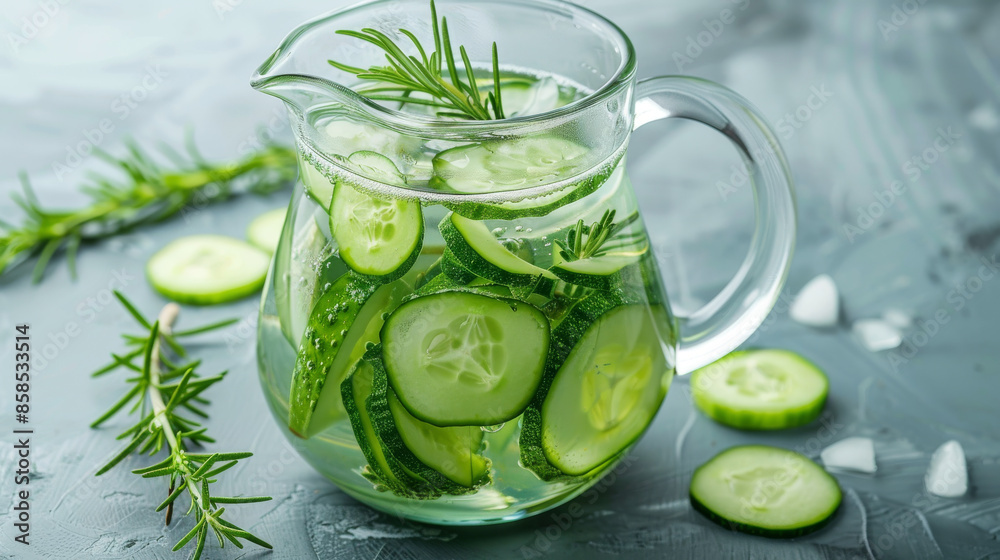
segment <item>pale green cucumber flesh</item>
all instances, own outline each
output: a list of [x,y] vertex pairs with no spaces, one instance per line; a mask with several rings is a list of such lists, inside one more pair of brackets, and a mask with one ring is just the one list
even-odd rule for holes
[[842,501],[842,493],[836,480],[814,462],[802,455],[788,450],[762,445],[750,445],[731,448],[722,452],[694,471],[690,485],[690,500],[693,507],[713,521],[729,529],[769,537],[796,537],[819,529],[831,519]]
[[152,286],[163,295],[179,303],[206,305],[233,301],[259,292],[264,282],[270,262],[269,254],[241,240],[218,235],[197,235],[180,238],[170,243],[151,257],[146,266],[146,275]]
[[421,421],[409,414],[394,394],[390,391],[388,401],[395,425],[405,445],[423,463],[459,485],[469,487],[473,486],[487,474],[488,462],[479,452],[485,433],[477,426],[438,427]]
[[516,190],[550,184],[575,176],[583,170],[584,160],[588,153],[588,148],[570,140],[554,136],[540,136],[496,141],[460,146],[439,152],[433,159],[434,179],[432,186],[457,193],[477,194]]
[[439,426],[492,425],[507,421],[519,415],[528,404],[541,380],[550,337],[548,320],[539,310],[524,302],[463,291],[449,291],[408,300],[387,319],[382,331],[383,355],[391,386],[407,410],[420,420]]
[[423,237],[423,219],[419,202],[410,200],[379,198],[357,189],[346,182],[340,181],[335,188],[330,211],[330,231],[337,242],[340,258],[357,273],[387,281],[397,279],[407,272],[419,255]]
[[404,285],[378,285],[349,272],[335,283],[319,300],[314,308],[299,345],[289,399],[289,429],[299,437],[310,438],[345,416],[339,386],[354,365],[362,356],[368,343],[377,342],[383,321],[383,315],[391,311],[409,290]]
[[672,372],[666,360],[661,336],[655,325],[664,323],[664,318],[652,316],[656,313],[666,313],[662,309],[638,305],[623,305],[615,308],[603,315],[585,332],[556,373],[541,410],[542,422],[542,444],[547,460],[566,474],[579,475],[590,471],[622,452],[638,439],[652,420],[666,391]]
[[451,252],[462,267],[477,275],[497,283],[512,286],[529,286],[537,283],[540,276],[553,281],[556,277],[551,272],[526,261],[517,256],[503,245],[484,223],[465,218],[455,213],[451,213],[442,220],[439,228]]
[[249,225],[246,232],[247,240],[256,247],[272,255],[276,250],[285,221],[286,215],[286,208],[279,208],[264,213],[255,218]]
[[585,287],[607,290],[619,286],[622,281],[619,273],[626,267],[637,263],[641,257],[643,253],[610,253],[604,255],[571,261],[566,261],[553,265],[550,270],[563,281]]
[[719,422],[739,429],[767,430],[788,428],[804,425],[816,419],[822,411],[828,393],[829,383],[827,377],[818,367],[799,355],[785,350],[768,349],[735,352],[710,365],[692,373],[691,384],[694,402],[705,414]]

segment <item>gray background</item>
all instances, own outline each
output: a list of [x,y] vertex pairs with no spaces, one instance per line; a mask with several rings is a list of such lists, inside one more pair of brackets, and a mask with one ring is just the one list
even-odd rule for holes
[[[991,2],[858,2],[587,0],[586,4],[617,21],[637,44],[641,75],[684,73],[713,79],[744,93],[777,125],[799,188],[799,243],[783,299],[748,345],[789,348],[804,354],[829,372],[832,390],[825,423],[779,433],[741,433],[715,424],[692,409],[686,378],[676,381],[653,427],[621,471],[602,484],[599,500],[514,524],[476,529],[439,528],[397,521],[352,501],[310,469],[284,442],[267,410],[256,380],[253,332],[257,301],[183,311],[180,326],[236,316],[245,323],[201,340],[194,351],[206,359],[205,371],[232,369],[231,378],[213,392],[211,431],[226,449],[252,449],[258,454],[230,474],[222,485],[239,492],[271,494],[274,502],[231,508],[232,519],[275,544],[274,553],[208,549],[210,558],[522,558],[544,553],[566,558],[1000,558],[1000,445],[999,281],[986,277],[968,297],[958,292],[998,250],[1000,190],[1000,6]],[[230,0],[111,2],[66,0],[33,37],[18,41],[24,21],[44,12],[44,2],[4,1],[0,55],[0,216],[17,216],[7,198],[19,169],[31,173],[44,201],[60,207],[85,202],[74,190],[98,161],[87,156],[76,166],[70,154],[104,118],[115,128],[96,143],[114,152],[129,134],[147,145],[178,141],[190,124],[206,154],[227,160],[268,134],[288,138],[278,101],[249,90],[248,75],[292,26],[341,2],[273,2]],[[12,541],[12,380],[4,375],[0,394],[0,555],[22,558],[166,558],[191,521],[181,518],[167,529],[152,510],[165,491],[161,484],[118,471],[96,480],[92,474],[117,448],[112,436],[123,421],[95,431],[86,427],[123,389],[121,379],[87,377],[121,346],[118,335],[132,323],[110,299],[109,288],[121,288],[151,315],[164,303],[142,279],[143,263],[158,247],[183,234],[214,232],[241,236],[251,216],[286,203],[287,193],[192,211],[169,222],[84,248],[78,281],[72,283],[61,258],[40,286],[29,285],[29,265],[0,278],[0,338],[13,338],[13,324],[31,323],[35,352],[49,358],[34,371],[32,391],[32,526],[30,551]],[[713,295],[736,269],[752,224],[748,187],[725,188],[737,158],[723,140],[691,125],[650,126],[634,139],[630,165],[667,274],[675,308],[689,309]],[[816,456],[820,447],[854,434],[874,438],[879,469],[876,475],[838,474],[847,495],[831,527],[807,538],[781,542],[726,533],[689,510],[686,487],[692,469],[729,444],[756,442],[782,445]],[[856,319],[878,316],[888,308],[902,309],[922,319],[905,334],[921,346],[904,363],[864,350],[847,326]],[[818,273],[831,273],[843,291],[843,323],[822,333],[791,322],[786,303],[805,282]],[[931,453],[947,439],[959,439],[969,458],[971,489],[964,499],[930,499],[921,482]],[[688,46],[727,7],[736,17],[698,51]],[[877,194],[899,180],[906,191],[879,210]],[[939,127],[959,135],[945,152],[932,149]],[[916,178],[906,163],[929,152],[935,161]],[[9,372],[13,344],[0,342],[0,363]],[[126,113],[120,96],[142,96]],[[847,224],[862,227],[852,239],[844,230]],[[125,465],[134,469],[148,460],[132,459]]]

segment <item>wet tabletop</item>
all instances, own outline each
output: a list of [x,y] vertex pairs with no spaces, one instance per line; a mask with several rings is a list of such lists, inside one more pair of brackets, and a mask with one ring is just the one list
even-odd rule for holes
[[[594,496],[520,523],[474,529],[442,528],[398,521],[351,500],[309,468],[287,445],[270,416],[257,383],[253,333],[256,300],[182,312],[180,326],[238,316],[244,323],[198,341],[206,371],[229,369],[232,377],[214,390],[209,429],[226,448],[256,451],[222,483],[235,491],[275,496],[274,502],[231,508],[232,520],[275,544],[275,552],[208,549],[211,558],[645,558],[1000,558],[1000,275],[996,267],[1000,217],[1000,6],[990,2],[858,2],[586,0],[585,4],[613,18],[632,37],[640,57],[640,75],[684,73],[714,79],[746,95],[775,123],[798,186],[799,230],[795,258],[782,300],[746,346],[786,347],[803,354],[829,372],[832,396],[821,423],[778,433],[743,433],[715,424],[693,409],[687,378],[676,380],[651,430],[619,469],[598,486]],[[0,217],[17,216],[7,198],[19,169],[30,172],[44,201],[60,207],[85,201],[73,189],[98,162],[84,143],[115,151],[127,135],[149,145],[179,142],[188,126],[210,158],[233,158],[266,137],[290,138],[279,102],[249,90],[248,75],[291,27],[339,2],[53,2],[48,17],[37,2],[19,0],[2,4],[4,44],[0,49]],[[30,550],[13,542],[12,383],[6,376],[1,387],[0,556],[23,558],[180,558],[168,550],[191,527],[188,519],[166,527],[153,509],[162,497],[163,485],[118,470],[95,480],[94,471],[117,449],[113,429],[91,430],[86,426],[123,390],[121,379],[87,377],[121,346],[117,335],[132,326],[124,311],[110,302],[110,289],[121,289],[150,314],[165,302],[143,280],[143,264],[156,249],[184,233],[242,234],[251,217],[286,203],[287,192],[265,198],[244,198],[84,248],[74,283],[60,257],[41,286],[30,286],[28,266],[0,279],[0,336],[12,337],[13,326],[27,321],[46,362],[36,367],[32,390],[33,500]],[[689,123],[648,126],[633,141],[629,162],[677,310],[692,309],[713,296],[737,269],[752,228],[751,194],[726,141]],[[781,542],[725,532],[693,512],[686,501],[691,470],[725,447],[757,441],[795,449],[815,458],[823,447],[852,435],[873,438],[878,468],[876,475],[836,474],[846,492],[842,509],[829,527],[809,537]],[[790,320],[787,304],[808,280],[821,273],[832,275],[842,292],[842,324],[823,332]],[[928,497],[923,480],[932,451],[951,438],[962,443],[969,460],[970,490],[965,498]],[[897,350],[870,352],[851,330],[854,321],[882,316],[889,309],[916,318]],[[13,364],[12,344],[0,343],[0,364]]]

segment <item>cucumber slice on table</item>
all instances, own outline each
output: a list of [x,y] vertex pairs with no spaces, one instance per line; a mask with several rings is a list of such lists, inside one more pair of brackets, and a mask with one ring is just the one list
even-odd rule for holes
[[750,445],[731,448],[721,453],[694,471],[690,486],[690,500],[693,507],[711,520],[729,529],[769,537],[796,537],[819,529],[831,519],[841,503],[842,493],[836,480],[814,462],[802,455],[788,450],[762,445]]
[[289,400],[289,429],[299,437],[310,438],[344,416],[340,391],[340,384],[363,354],[368,343],[378,341],[384,315],[392,311],[409,289],[402,285],[380,285],[348,272],[338,280],[316,303],[300,343],[294,370]]
[[540,382],[548,350],[550,333],[548,320],[539,310],[524,302],[463,291],[448,291],[409,300],[398,308],[387,320],[382,330],[383,358],[392,388],[410,414],[423,421],[438,426],[494,425],[516,418],[527,406]]
[[733,353],[710,365],[695,371],[692,375],[691,384],[694,402],[708,416],[719,422],[735,428],[761,430],[782,429],[806,424],[818,417],[822,410],[828,393],[829,383],[825,374],[816,366],[801,356],[787,350],[752,350]]
[[538,283],[540,279],[550,284],[556,279],[555,275],[518,257],[503,245],[484,223],[465,218],[455,213],[451,213],[442,220],[439,229],[451,252],[461,266],[476,275],[498,283],[510,286],[532,286]]
[[268,254],[243,241],[219,235],[197,235],[176,239],[151,257],[146,266],[146,275],[152,286],[163,295],[179,303],[204,305],[228,302],[259,292],[264,282],[270,261]]
[[285,220],[286,214],[286,208],[278,208],[262,214],[253,220],[249,225],[246,232],[247,240],[256,247],[271,254],[274,253],[277,247]]
[[367,401],[368,412],[379,442],[385,454],[393,459],[402,470],[396,473],[409,477],[413,488],[455,494],[468,493],[488,480],[490,462],[480,454],[484,432],[476,426],[439,427],[423,422],[409,414],[389,386],[387,372],[379,356],[383,349],[377,344],[364,357],[373,367],[373,385]]
[[[407,272],[419,255],[423,239],[423,219],[419,201],[376,197],[357,189],[348,182],[340,180],[334,189],[330,210],[330,230],[338,245],[340,257],[357,273],[387,282],[397,279]],[[399,176],[391,160],[373,152],[355,152],[348,159],[352,164],[364,170],[366,175],[373,178]]]
[[520,442],[523,463],[540,477],[546,480],[582,475],[616,458],[636,441],[652,420],[666,391],[672,372],[663,351],[659,326],[667,323],[666,311],[659,307],[628,304],[615,297],[595,291],[575,305],[556,326],[543,382],[535,398],[525,412]]

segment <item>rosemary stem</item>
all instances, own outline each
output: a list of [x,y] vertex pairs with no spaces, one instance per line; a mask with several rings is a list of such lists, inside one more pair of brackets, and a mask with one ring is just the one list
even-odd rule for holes
[[[160,426],[167,441],[172,456],[183,455],[185,451],[170,422],[168,412],[160,388],[160,379],[162,363],[160,357],[162,337],[171,335],[172,326],[180,313],[180,307],[175,303],[171,302],[164,306],[158,315],[159,329],[159,334],[153,344],[149,375],[148,394],[153,409],[154,419]],[[185,484],[192,500],[203,512],[201,490],[198,484]],[[175,461],[175,467],[183,473],[182,479],[177,484],[183,484],[192,473],[186,461]],[[172,509],[172,503],[167,512],[168,520]]]

